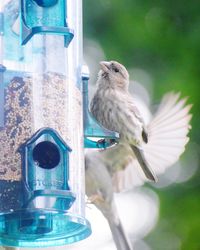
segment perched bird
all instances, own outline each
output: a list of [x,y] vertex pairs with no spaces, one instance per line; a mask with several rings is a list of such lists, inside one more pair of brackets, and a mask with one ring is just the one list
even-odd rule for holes
[[120,135],[119,145],[117,149],[111,149],[111,152],[105,153],[104,157],[110,154],[115,154],[117,150],[128,152],[128,157],[124,157],[124,152],[120,159],[118,154],[116,162],[122,162],[124,159],[124,164],[115,168],[111,171],[116,173],[116,169],[125,168],[128,160],[130,161],[136,158],[147,179],[154,181],[158,180],[154,172],[160,163],[159,161],[161,158],[161,169],[163,168],[162,164],[167,165],[173,164],[178,158],[183,151],[184,147],[188,140],[187,134],[190,127],[189,122],[191,118],[189,112],[191,105],[185,106],[186,99],[179,100],[179,94],[170,93],[164,97],[158,110],[150,124],[145,124],[137,106],[135,105],[134,100],[128,90],[129,84],[129,74],[125,67],[116,61],[104,62],[100,62],[101,69],[98,75],[97,88],[90,106],[91,112],[98,122],[102,124],[106,128],[110,130],[117,131]]
[[129,80],[129,76],[125,67],[117,62],[113,61],[109,62],[100,62],[101,69],[98,75],[97,88],[91,103],[91,112],[98,122],[108,129],[119,132],[120,136],[119,144],[106,150],[92,151],[87,151],[85,156],[86,176],[86,193],[89,199],[103,214],[109,223],[112,234],[118,250],[128,250],[132,248],[120,221],[114,201],[113,193],[132,188],[138,180],[136,171],[140,172],[141,167],[146,178],[155,181],[157,175],[162,173],[176,162],[184,151],[186,145],[189,140],[187,135],[191,127],[190,122],[192,115],[189,113],[192,105],[186,105],[187,98],[180,99],[180,94],[168,93],[162,98],[161,102],[148,124],[145,124],[139,109],[136,105],[132,96],[128,93]]

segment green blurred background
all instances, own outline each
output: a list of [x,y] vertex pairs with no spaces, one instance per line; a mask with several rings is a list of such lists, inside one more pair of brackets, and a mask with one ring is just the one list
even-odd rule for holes
[[[151,76],[153,84],[153,101],[158,102],[164,93],[173,90],[180,91],[182,96],[189,96],[188,102],[194,104],[192,110],[193,115],[192,124],[192,129],[190,133],[191,140],[190,143],[199,155],[199,147],[200,135],[199,131],[200,117],[200,87],[200,4],[199,0],[195,1],[175,0],[159,0],[155,1],[145,0],[101,0],[97,1],[91,0],[83,0],[84,14],[84,35],[85,39],[91,39],[97,41],[104,51],[106,59],[119,61],[128,68],[142,69]],[[158,194],[160,201],[160,210],[158,223],[145,239],[146,243],[154,250],[200,250],[200,191],[199,182],[200,172],[198,168],[195,174],[187,182],[173,183],[164,188],[150,187]],[[184,166],[189,168],[193,160],[191,156]]]

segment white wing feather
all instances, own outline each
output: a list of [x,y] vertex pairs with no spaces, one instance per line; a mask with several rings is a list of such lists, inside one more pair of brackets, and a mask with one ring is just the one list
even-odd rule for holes
[[149,140],[147,144],[144,144],[144,150],[146,158],[152,168],[156,174],[164,173],[165,169],[173,165],[178,159],[185,149],[185,145],[188,143],[189,139],[187,135],[191,126],[189,125],[192,116],[193,115],[189,114],[192,105],[186,105],[187,98],[181,99],[179,101],[180,94],[169,93],[164,96],[158,109],[148,127],[149,135]]

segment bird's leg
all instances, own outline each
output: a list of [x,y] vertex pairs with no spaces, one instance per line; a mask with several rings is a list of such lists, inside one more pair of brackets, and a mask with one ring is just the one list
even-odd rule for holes
[[101,139],[97,141],[97,145],[99,148],[104,147],[102,148],[106,148],[106,140],[105,139]]

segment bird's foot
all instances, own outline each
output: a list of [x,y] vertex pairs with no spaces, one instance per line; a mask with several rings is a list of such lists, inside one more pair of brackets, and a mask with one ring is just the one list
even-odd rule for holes
[[101,148],[106,149],[109,145],[109,147],[115,145],[116,144],[116,140],[114,139],[102,139],[98,140],[97,144],[99,148]]

